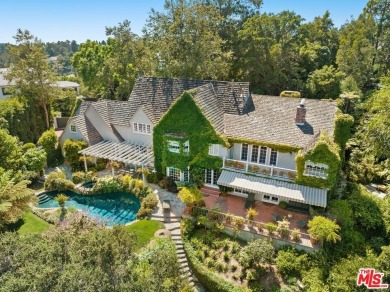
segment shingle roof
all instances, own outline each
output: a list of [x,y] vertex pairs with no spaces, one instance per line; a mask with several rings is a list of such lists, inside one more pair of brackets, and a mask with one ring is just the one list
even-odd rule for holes
[[103,139],[99,133],[88,118],[83,114],[76,116],[72,119],[73,122],[76,126],[81,132],[90,145],[93,145],[99,142],[103,141]]
[[166,78],[147,77],[139,77],[133,89],[129,99],[129,109],[130,116],[133,116],[141,105],[147,105],[153,112],[153,116],[157,122],[161,117],[169,108],[174,101],[182,95],[184,91],[196,88],[208,84],[212,84],[220,107],[222,108],[224,112],[235,113],[245,113],[244,102],[245,97],[249,95],[249,83],[245,82],[208,81],[206,80],[193,80]]
[[254,110],[243,115],[224,114],[224,119],[225,133],[227,137],[245,139],[284,144],[299,147],[305,147],[319,131],[325,131],[331,136],[333,136],[334,124],[334,117],[337,110],[337,107],[335,102],[306,99],[305,104],[307,109],[306,116],[306,124],[298,127],[295,123],[296,109],[300,102],[300,99],[285,97],[281,97],[257,95],[252,95]]
[[200,108],[204,115],[210,122],[218,133],[222,134],[224,130],[224,125],[223,121],[224,121],[223,117],[224,113],[220,106],[216,93],[212,84],[210,83],[205,85],[204,85],[194,89],[193,97],[199,108]]

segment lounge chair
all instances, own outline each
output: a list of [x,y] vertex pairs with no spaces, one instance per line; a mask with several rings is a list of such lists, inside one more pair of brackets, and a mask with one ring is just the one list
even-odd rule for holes
[[295,223],[301,228],[302,228],[306,226],[307,222],[308,221],[300,220],[299,220]]
[[272,214],[273,221],[277,222],[278,221],[282,221],[282,219],[283,219],[281,215],[276,214]]

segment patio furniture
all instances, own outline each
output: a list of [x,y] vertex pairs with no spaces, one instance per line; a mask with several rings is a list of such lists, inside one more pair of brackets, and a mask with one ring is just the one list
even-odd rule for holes
[[306,226],[307,222],[308,221],[300,220],[299,220],[295,223],[301,228],[302,228]]
[[171,204],[170,200],[164,200],[162,206],[163,206],[163,210],[166,211],[170,211],[171,207],[170,202]]
[[251,208],[253,206],[254,200],[255,195],[253,193],[249,193],[247,199],[245,203],[245,209]]
[[276,214],[272,214],[272,217],[275,222],[280,221],[282,221],[283,217],[280,215]]

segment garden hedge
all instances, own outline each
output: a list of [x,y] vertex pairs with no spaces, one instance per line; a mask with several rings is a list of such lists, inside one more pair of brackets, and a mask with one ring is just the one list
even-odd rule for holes
[[241,288],[226,280],[220,277],[206,268],[200,261],[196,258],[194,249],[189,242],[184,241],[184,247],[191,269],[202,285],[206,287],[207,289],[211,291],[232,292],[236,292],[245,291],[245,289]]

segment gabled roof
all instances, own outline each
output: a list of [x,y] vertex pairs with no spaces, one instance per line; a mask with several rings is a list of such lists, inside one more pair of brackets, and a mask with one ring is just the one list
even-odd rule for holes
[[129,99],[129,114],[131,118],[140,106],[147,106],[151,114],[157,122],[169,108],[175,100],[177,100],[185,91],[203,86],[209,84],[213,85],[218,106],[225,112],[236,114],[240,114],[246,111],[244,106],[246,97],[249,95],[249,82],[243,82],[212,81],[204,80],[194,80],[167,78],[148,77],[139,77],[136,82]]
[[254,104],[254,110],[243,115],[224,114],[224,119],[225,133],[227,137],[260,141],[281,144],[285,144],[302,148],[306,146],[319,131],[326,131],[330,137],[333,137],[334,125],[334,119],[337,109],[335,101],[325,101],[310,99],[306,99],[305,104],[307,109],[306,114],[306,123],[302,126],[295,125],[296,110],[301,100],[296,98],[256,95],[252,95],[252,99]]
[[212,125],[218,134],[222,134],[224,131],[224,125],[223,121],[224,121],[223,117],[224,113],[220,106],[216,93],[212,84],[211,83],[204,85],[194,89],[193,98],[204,115],[209,121]]

